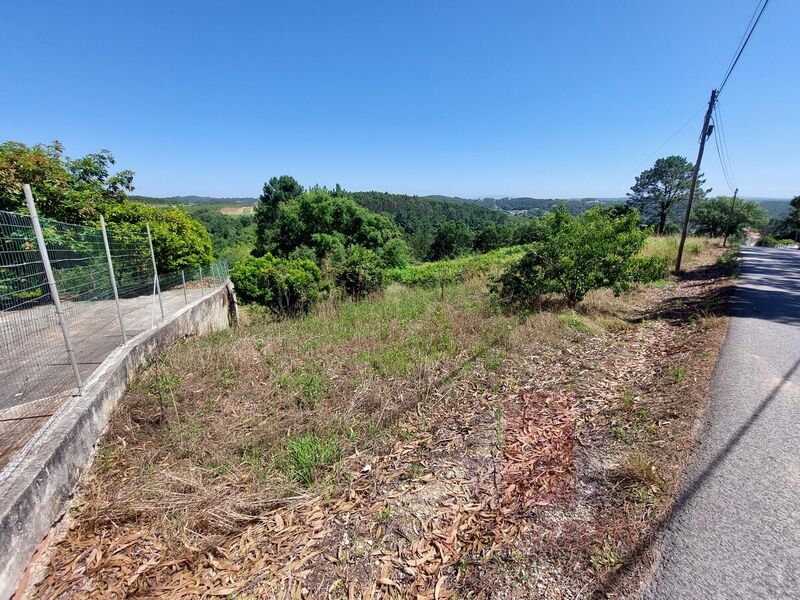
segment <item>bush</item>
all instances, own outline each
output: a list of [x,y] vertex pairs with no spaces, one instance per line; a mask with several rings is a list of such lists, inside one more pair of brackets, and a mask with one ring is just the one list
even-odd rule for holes
[[335,282],[349,296],[356,299],[363,299],[375,292],[382,290],[385,286],[384,274],[381,262],[376,253],[361,246],[355,245],[347,248],[344,258],[335,268]]
[[379,251],[379,255],[384,268],[400,268],[404,267],[410,262],[411,254],[408,244],[403,240],[399,238],[395,238],[388,240]]
[[632,266],[631,279],[636,282],[643,283],[650,283],[656,281],[665,279],[669,276],[671,261],[665,257],[640,257],[633,257]]
[[272,312],[281,316],[289,316],[302,313],[307,313],[313,303],[323,289],[321,272],[318,266],[312,261],[304,259],[299,260],[281,259],[268,254],[258,258],[252,256],[236,265],[231,272],[231,278],[242,301],[253,302],[269,307]]
[[775,247],[778,245],[778,241],[774,237],[770,235],[764,235],[757,243],[758,246],[767,247]]
[[635,210],[616,218],[597,206],[577,217],[572,217],[564,206],[560,206],[541,220],[541,227],[548,234],[532,244],[521,260],[501,276],[493,288],[502,303],[514,307],[526,307],[548,293],[562,294],[571,306],[580,302],[591,289],[610,287],[618,294],[632,285],[636,255],[643,247],[647,234],[638,228],[639,216]]

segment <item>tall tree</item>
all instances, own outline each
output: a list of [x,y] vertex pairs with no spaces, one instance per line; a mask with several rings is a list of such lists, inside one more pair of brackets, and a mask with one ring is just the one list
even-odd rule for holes
[[279,205],[295,198],[303,193],[303,187],[293,177],[286,175],[274,177],[264,184],[261,196],[255,210],[256,232],[256,241],[254,255],[261,256],[269,251],[269,232],[277,215]]
[[[628,205],[639,210],[643,222],[649,225],[655,225],[657,234],[663,234],[667,223],[677,206],[688,201],[691,185],[694,166],[684,157],[673,155],[657,160],[652,168],[642,171],[628,194]],[[701,201],[710,190],[703,190],[702,185],[706,182],[701,172],[698,178],[695,200]]]
[[763,227],[770,221],[763,208],[757,202],[737,200],[735,205],[730,197],[719,197],[701,202],[693,210],[692,219],[698,233],[715,237],[726,237],[737,234],[741,235],[743,228],[748,227],[759,228]]

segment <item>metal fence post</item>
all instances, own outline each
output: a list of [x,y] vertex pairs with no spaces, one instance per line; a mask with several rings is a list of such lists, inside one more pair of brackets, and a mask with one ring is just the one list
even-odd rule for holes
[[146,227],[150,251],[154,273],[154,278],[156,290],[158,297],[162,319],[163,320],[165,316],[162,297],[158,275],[152,240],[149,223],[146,223]]
[[189,304],[188,303],[186,284],[184,270],[181,270],[182,282],[182,286],[185,303],[185,304]]
[[205,295],[204,291],[204,287],[203,276],[202,266],[200,266],[199,269],[200,282],[201,290],[201,299]]
[[123,344],[127,343],[127,336],[125,330],[115,277],[110,249],[107,235],[106,224],[103,215],[100,215],[100,222],[103,241],[108,264],[109,273],[121,330],[123,340]]
[[67,353],[76,381],[79,395],[83,395],[83,385],[68,327],[67,319],[62,306],[51,266],[47,249],[45,245],[43,234],[31,190],[30,185],[23,183],[23,189],[42,261],[50,292],[64,340]]

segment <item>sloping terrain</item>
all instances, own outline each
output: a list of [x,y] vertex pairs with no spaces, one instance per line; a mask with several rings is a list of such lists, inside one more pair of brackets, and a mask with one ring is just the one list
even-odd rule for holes
[[257,316],[237,332],[189,340],[177,346],[140,378],[115,416],[69,512],[40,563],[33,595],[41,598],[153,596],[166,597],[411,598],[566,598],[628,594],[637,587],[653,533],[665,518],[691,448],[695,423],[705,404],[708,381],[725,328],[724,309],[730,281],[724,268],[715,266],[719,248],[698,247],[686,278],[628,292],[617,299],[607,292],[592,293],[575,313],[554,304],[526,317],[499,315],[486,303],[483,279],[439,291],[392,287],[383,297],[366,303],[323,306],[307,319],[272,324]]

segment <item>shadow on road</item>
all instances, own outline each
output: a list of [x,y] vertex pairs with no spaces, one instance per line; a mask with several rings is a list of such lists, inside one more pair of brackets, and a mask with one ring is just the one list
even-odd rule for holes
[[[729,289],[722,288],[710,296],[693,299],[680,298],[668,301],[652,313],[645,316],[642,320],[661,318],[685,321],[700,314],[705,315],[724,314],[726,301],[730,302],[730,315],[737,317],[763,319],[781,323],[800,324],[800,255],[794,255],[789,251],[762,249],[745,249],[746,271],[731,298]],[[681,512],[732,452],[775,399],[789,380],[800,370],[799,358],[761,401],[749,417],[728,440],[725,445],[698,474],[689,473],[690,479],[685,480],[672,508],[659,517],[653,527],[623,559],[623,567],[611,573],[596,591],[591,595],[595,598],[603,598],[612,593],[620,579],[636,566],[661,533],[673,515]]]

